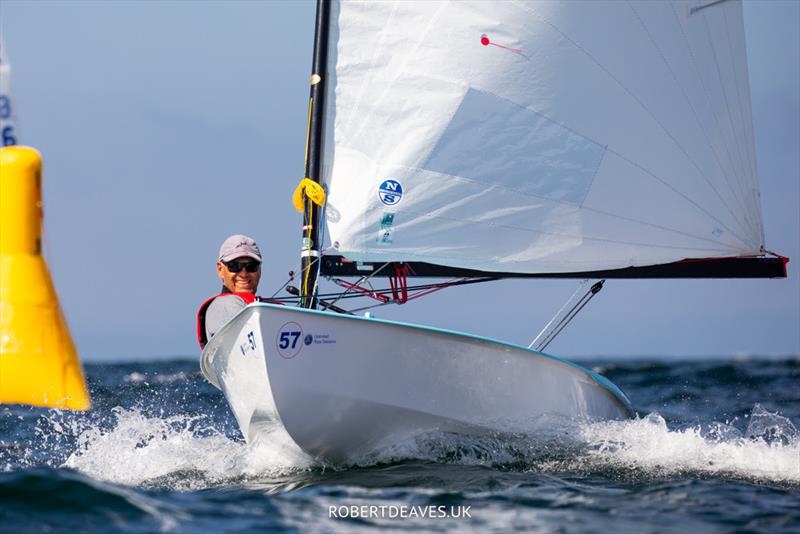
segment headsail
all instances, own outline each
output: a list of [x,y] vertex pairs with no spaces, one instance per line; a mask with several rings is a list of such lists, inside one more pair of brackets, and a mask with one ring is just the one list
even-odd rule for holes
[[668,264],[688,259],[756,256],[765,250],[756,166],[741,3],[737,0],[653,2],[405,2],[334,2],[331,17],[324,181],[328,188],[327,218],[331,241],[344,257],[362,261],[416,261],[480,271],[512,273],[569,273]]

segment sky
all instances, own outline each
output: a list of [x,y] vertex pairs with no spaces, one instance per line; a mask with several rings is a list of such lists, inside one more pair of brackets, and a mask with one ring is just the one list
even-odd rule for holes
[[[266,257],[260,292],[270,296],[286,281],[288,270],[298,270],[302,220],[291,206],[291,194],[302,175],[314,15],[314,2],[244,1],[109,2],[0,0],[0,26],[13,70],[11,79],[19,140],[43,153],[44,251],[74,340],[84,361],[127,361],[198,356],[194,315],[200,302],[220,289],[214,266],[220,242],[229,234],[244,233],[256,237]],[[800,354],[800,2],[761,0],[744,3],[756,146],[768,249],[791,257],[788,280],[613,280],[547,350],[567,358],[618,357],[686,357]],[[579,281],[502,281],[446,290],[406,305],[382,308],[377,316],[462,331],[527,345],[574,291]]]

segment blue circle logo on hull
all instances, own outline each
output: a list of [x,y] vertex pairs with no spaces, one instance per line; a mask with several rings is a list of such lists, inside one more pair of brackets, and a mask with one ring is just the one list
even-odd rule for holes
[[391,206],[398,204],[403,195],[403,190],[401,184],[393,179],[383,181],[379,187],[378,194],[379,198],[383,204]]

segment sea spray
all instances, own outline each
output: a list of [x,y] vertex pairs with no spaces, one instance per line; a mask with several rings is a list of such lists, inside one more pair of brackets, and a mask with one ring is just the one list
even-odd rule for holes
[[678,474],[694,474],[800,484],[800,441],[797,430],[788,419],[769,412],[756,404],[749,418],[750,422],[744,434],[730,424],[686,425],[671,431],[662,415],[655,413],[630,421],[612,421],[584,425],[581,435],[586,442],[585,464],[598,468],[624,468],[650,476],[670,476]]
[[235,483],[248,478],[280,476],[310,467],[312,462],[299,451],[288,448],[286,444],[266,440],[257,444],[249,445],[240,440],[233,440],[210,426],[208,419],[202,416],[170,416],[166,417],[148,416],[138,409],[126,409],[118,407],[111,410],[116,422],[109,430],[98,425],[84,428],[77,437],[77,448],[63,464],[95,478],[126,485],[165,487],[172,489],[197,489]]
[[[742,421],[683,424],[671,429],[664,417],[656,412],[630,420],[587,423],[559,417],[557,430],[549,429],[539,421],[530,421],[526,432],[485,432],[481,434],[461,434],[449,432],[438,432],[416,435],[395,441],[369,454],[353,459],[350,465],[361,467],[413,460],[470,466],[482,465],[497,469],[545,474],[576,472],[644,481],[681,474],[794,484],[800,483],[800,438],[797,430],[790,420],[756,405],[747,419],[747,426],[743,431],[733,425]],[[547,419],[548,426],[554,423],[553,417]]]
[[[567,472],[595,473],[642,480],[684,474],[792,484],[800,484],[800,433],[789,419],[756,405],[745,419],[727,422],[688,423],[671,428],[661,414],[653,413],[631,420],[588,423],[560,419],[558,431],[546,431],[541,422],[531,421],[527,432],[493,432],[480,435],[465,435],[447,432],[426,433],[397,440],[342,465],[321,465],[300,451],[277,422],[259,443],[246,444],[243,439],[226,435],[210,417],[202,415],[158,415],[143,409],[115,407],[108,412],[83,415],[53,410],[40,413],[32,438],[25,443],[6,445],[5,456],[17,452],[16,467],[67,467],[99,480],[130,486],[191,490],[262,481],[287,489],[286,478],[306,470],[361,468],[413,460],[465,466],[484,466],[502,470],[556,475]],[[7,462],[4,471],[14,468]]]

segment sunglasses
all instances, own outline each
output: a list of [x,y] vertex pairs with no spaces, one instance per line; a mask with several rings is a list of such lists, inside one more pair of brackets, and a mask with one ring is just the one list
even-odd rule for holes
[[260,268],[260,262],[242,262],[230,261],[228,262],[223,262],[223,263],[231,273],[236,273],[240,272],[244,268],[248,273],[253,273],[257,272]]

